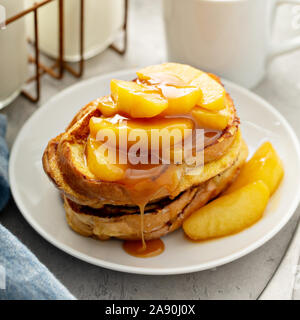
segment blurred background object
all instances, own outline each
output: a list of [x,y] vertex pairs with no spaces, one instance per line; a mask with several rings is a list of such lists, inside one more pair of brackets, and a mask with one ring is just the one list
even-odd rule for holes
[[299,5],[283,4],[278,10],[275,20],[275,25],[273,34],[274,41],[284,41],[287,39],[291,39],[296,37],[300,37],[300,2]]
[[[26,39],[25,20],[21,19],[8,27],[5,27],[3,22],[2,24],[4,27],[0,29],[0,110],[7,105],[17,97],[21,91],[22,87],[26,80],[28,74],[27,57],[27,46]],[[24,0],[0,0],[0,4],[5,12],[5,16],[9,17],[16,14],[24,9]]]
[[[124,0],[84,0],[84,58],[87,59],[97,55],[111,45],[122,30],[124,22],[124,16],[125,4]],[[59,33],[58,0],[56,0],[48,5],[40,9],[38,13],[39,23],[39,32],[40,50],[53,58],[58,58],[59,41]],[[74,62],[80,60],[80,41],[79,37],[80,25],[80,0],[64,0],[64,60]],[[29,16],[27,19],[29,38],[33,40],[34,36],[33,20]],[[36,0],[27,0],[27,5],[33,5]]]
[[[184,1],[178,0],[164,0],[164,16],[167,46],[168,60],[190,64],[206,71],[212,72],[248,88],[253,88],[261,81],[265,74],[267,62],[272,58],[281,54],[300,48],[300,38],[293,38],[277,44],[271,42],[272,23],[277,12],[276,7],[285,3],[292,3],[300,5],[300,0],[241,0],[188,0]],[[289,18],[284,16],[282,20],[286,21]]]
[[[90,58],[101,52],[109,46],[120,55],[125,54],[127,45],[127,22],[128,0],[103,0],[99,1],[91,0],[42,0],[37,2],[33,0],[0,0],[0,24],[1,28],[0,43],[3,48],[1,55],[0,70],[3,76],[0,80],[4,83],[0,88],[0,109],[14,100],[20,92],[32,102],[38,102],[40,98],[40,79],[41,75],[47,74],[56,79],[62,79],[66,70],[77,78],[83,76],[84,66],[84,59]],[[23,88],[26,78],[28,83],[35,82],[35,94]],[[27,79],[27,61],[35,66],[34,75]],[[55,59],[53,63],[50,58],[47,64],[41,62],[40,51]],[[34,52],[33,56],[27,53],[28,48],[26,44],[26,26],[29,34],[29,41],[33,46],[29,51]],[[122,35],[123,44],[119,47],[112,43],[118,35]],[[67,61],[79,62],[78,68],[71,66]]]

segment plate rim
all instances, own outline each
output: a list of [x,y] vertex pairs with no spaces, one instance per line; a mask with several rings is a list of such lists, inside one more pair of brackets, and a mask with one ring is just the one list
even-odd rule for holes
[[[246,255],[260,247],[267,242],[279,232],[286,224],[290,219],[296,210],[300,201],[300,183],[295,192],[295,196],[288,211],[282,218],[278,224],[262,237],[246,247],[225,257],[217,259],[207,262],[186,267],[170,268],[153,268],[129,266],[92,257],[73,248],[57,240],[53,236],[49,235],[45,229],[39,226],[31,216],[23,202],[15,187],[17,183],[13,170],[13,164],[15,161],[18,147],[21,141],[22,134],[26,127],[38,117],[48,105],[59,99],[63,96],[83,85],[97,81],[101,81],[102,78],[112,78],[136,72],[137,68],[126,69],[96,76],[79,82],[66,88],[52,97],[41,106],[29,117],[20,130],[13,144],[9,161],[9,178],[11,186],[11,192],[18,208],[25,219],[36,232],[50,243],[59,249],[81,260],[94,265],[121,272],[136,274],[151,275],[169,275],[184,274],[201,271],[217,267],[229,263]],[[222,82],[227,85],[265,106],[271,113],[275,114],[287,131],[295,148],[295,152],[300,160],[300,145],[296,134],[291,126],[281,113],[263,98],[248,90],[228,80],[222,78]]]

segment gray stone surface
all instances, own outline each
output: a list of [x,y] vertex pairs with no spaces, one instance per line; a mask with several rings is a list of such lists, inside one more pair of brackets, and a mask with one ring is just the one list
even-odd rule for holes
[[[205,299],[256,299],[272,276],[284,254],[293,232],[300,213],[299,208],[292,219],[280,233],[262,247],[250,254],[236,261],[213,270],[178,276],[146,276],[126,274],[108,270],[85,263],[64,253],[47,242],[34,231],[24,219],[12,199],[0,216],[0,222],[10,230],[35,253],[38,257],[69,289],[76,296],[81,299]],[[108,72],[161,62],[166,60],[163,29],[161,17],[160,0],[132,0],[130,9],[129,22],[129,46],[127,54],[122,58],[110,49],[86,62],[86,71],[83,79]],[[275,59],[269,66],[265,79],[253,90],[275,106],[287,119],[300,137],[299,119],[300,113],[300,51]],[[42,98],[39,104],[31,104],[21,96],[8,107],[0,112],[7,115],[9,124],[7,137],[10,148],[20,128],[35,110],[55,94],[78,81],[67,74],[62,81],[57,81],[46,76],[42,79]]]

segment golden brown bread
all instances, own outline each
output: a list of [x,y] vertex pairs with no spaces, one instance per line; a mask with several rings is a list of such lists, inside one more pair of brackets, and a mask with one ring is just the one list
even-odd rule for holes
[[[88,179],[78,171],[78,176],[61,169],[57,157],[58,153],[57,150],[59,143],[59,138],[52,140],[45,152],[43,159],[44,169],[57,187],[61,191],[70,199],[80,204],[96,208],[102,207],[106,203],[118,205],[127,205],[134,204],[131,200],[125,187],[116,183],[102,182],[95,180]],[[234,141],[225,155],[216,161],[211,162],[205,165],[201,175],[193,176],[186,175],[182,176],[180,182],[172,195],[170,195],[167,189],[161,189],[159,194],[156,194],[156,198],[150,200],[154,201],[167,196],[175,197],[183,191],[193,186],[201,183],[220,173],[232,165],[240,151],[242,141],[240,133],[237,133]],[[80,156],[76,163],[81,160]],[[71,161],[71,165],[74,163]]]
[[[202,183],[198,186],[190,188],[182,193],[174,200],[164,199],[157,203],[148,205],[146,208],[144,218],[144,234],[145,240],[155,239],[163,236],[179,228],[182,224],[184,219],[188,217],[192,212],[204,205],[219,194],[234,180],[247,157],[248,151],[246,144],[243,141],[238,156],[233,164],[223,172]],[[141,217],[138,208],[133,207],[109,206],[105,206],[101,209],[94,209],[84,206],[79,205],[64,196],[64,204],[68,223],[73,230],[85,236],[92,236],[102,240],[108,239],[114,237],[122,239],[135,240],[141,239]]]
[[[118,205],[134,204],[127,191],[125,186],[121,184],[110,182],[100,181],[91,173],[86,165],[84,152],[86,143],[89,133],[89,119],[94,116],[98,117],[102,115],[97,108],[97,104],[92,102],[80,110],[68,127],[65,132],[50,141],[43,155],[43,162],[44,170],[55,185],[61,191],[70,199],[80,204],[96,208],[102,207],[106,203]],[[234,144],[241,143],[236,141],[239,121],[233,103],[229,95],[226,96],[232,112],[233,116],[229,124],[218,139],[211,144],[205,147],[204,154],[205,163],[208,164],[220,158],[225,157]],[[167,189],[162,188],[150,201],[154,201],[169,196],[173,198],[183,191],[204,181],[203,176],[198,178],[185,175],[185,166],[184,164],[177,167],[181,177],[181,184],[170,194]],[[234,159],[228,161],[223,160],[223,164],[215,174],[217,174],[231,166]],[[236,146],[235,150],[236,154],[238,150]]]

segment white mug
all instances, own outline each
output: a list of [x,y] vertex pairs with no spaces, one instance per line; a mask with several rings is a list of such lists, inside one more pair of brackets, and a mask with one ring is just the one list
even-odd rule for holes
[[[14,100],[18,96],[21,91],[22,87],[26,80],[28,75],[28,57],[25,24],[25,19],[22,18],[6,26],[5,23],[1,20],[0,39],[0,109],[4,107]],[[11,17],[25,9],[24,0],[0,0],[0,4],[2,15],[6,19]]]
[[287,39],[295,38],[296,37],[300,37],[300,3],[297,5],[293,5],[287,4],[280,7],[276,16],[274,34],[275,41],[283,41]]
[[[124,21],[124,0],[85,0],[84,11],[84,58],[87,59],[93,57],[107,48],[115,39],[122,29]],[[80,60],[79,47],[80,13],[80,0],[64,0],[64,60],[74,62]],[[38,18],[39,16],[39,31],[40,49],[45,53],[54,58],[58,57],[58,1],[55,1],[39,9]],[[31,39],[33,38],[33,21],[32,17],[28,17],[28,32]],[[31,5],[37,0],[27,0],[27,5]]]
[[267,62],[272,58],[280,54],[300,48],[300,38],[294,38],[279,44],[271,43],[271,32],[277,6],[287,3],[300,4],[300,0],[181,0],[164,0],[164,15],[168,57],[170,61],[186,63],[207,71],[212,72],[249,88],[255,87],[264,76]]

